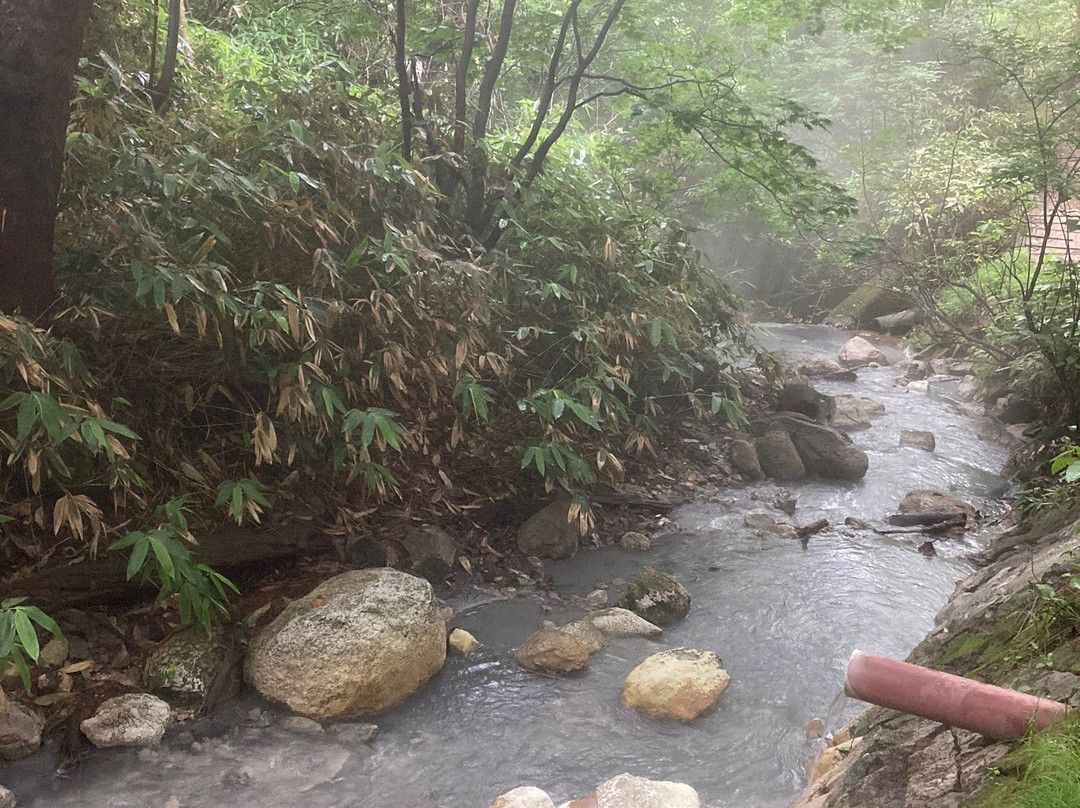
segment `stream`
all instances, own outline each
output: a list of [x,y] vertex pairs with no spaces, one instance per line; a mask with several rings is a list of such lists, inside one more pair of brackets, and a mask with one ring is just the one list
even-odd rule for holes
[[[807,740],[804,728],[813,717],[825,718],[842,687],[844,665],[853,648],[903,659],[931,628],[934,616],[995,528],[970,531],[963,540],[938,540],[935,558],[916,551],[924,536],[886,535],[842,526],[848,516],[880,526],[909,490],[927,488],[953,493],[988,514],[999,509],[1008,484],[996,474],[1008,457],[1005,448],[977,439],[977,424],[950,403],[948,383],[932,383],[929,395],[895,385],[895,369],[861,370],[856,383],[816,382],[822,393],[867,396],[885,404],[887,414],[851,437],[870,455],[870,470],[862,482],[810,481],[784,485],[799,501],[792,522],[802,526],[824,516],[834,527],[808,540],[762,539],[743,523],[748,512],[785,518],[768,502],[779,488],[770,482],[714,493],[676,510],[650,550],[584,549],[572,561],[547,564],[559,599],[523,592],[509,601],[480,594],[455,600],[453,625],[467,629],[484,644],[473,656],[449,656],[443,671],[404,704],[376,718],[381,733],[370,747],[352,724],[329,726],[323,735],[308,735],[280,726],[281,713],[249,694],[204,720],[172,729],[160,750],[93,752],[69,778],[54,777],[55,752],[48,749],[26,761],[0,766],[0,781],[17,793],[24,808],[484,808],[499,794],[519,785],[538,785],[558,802],[587,795],[596,785],[622,772],[689,783],[710,808],[778,808],[790,804],[805,785],[806,769],[821,743]],[[582,614],[579,597],[605,587],[618,599],[617,579],[633,580],[646,563],[677,576],[694,598],[689,617],[656,640],[617,639],[591,658],[587,675],[554,679],[524,672],[513,662],[512,651],[545,621],[567,622]],[[733,680],[717,711],[686,725],[643,717],[619,703],[621,684],[630,670],[652,653],[680,645],[718,653]],[[833,357],[849,335],[826,327],[770,326],[757,337],[767,348]],[[936,453],[898,446],[900,429],[929,429],[936,435]],[[858,713],[866,705],[848,703],[828,728]]]

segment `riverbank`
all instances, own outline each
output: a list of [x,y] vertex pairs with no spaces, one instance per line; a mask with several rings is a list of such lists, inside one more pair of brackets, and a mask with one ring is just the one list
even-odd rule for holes
[[[1080,547],[1080,508],[1070,508],[1038,511],[995,539],[979,559],[979,567],[961,582],[935,619],[935,627],[907,658],[913,663],[1078,706],[1080,702],[1080,618],[1076,588]],[[834,750],[825,750],[815,769],[818,778],[795,805],[799,808],[914,808],[920,806],[981,808],[993,796],[1013,787],[1026,770],[1023,756],[1010,756],[1018,743],[996,742],[971,732],[874,706],[838,733],[843,743]],[[1074,784],[1066,802],[1045,804],[1045,808],[1072,806],[1079,795]]]

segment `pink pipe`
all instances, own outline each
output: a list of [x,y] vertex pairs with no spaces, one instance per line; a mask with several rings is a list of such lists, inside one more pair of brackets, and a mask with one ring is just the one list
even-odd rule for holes
[[872,655],[856,650],[848,661],[844,689],[845,694],[854,698],[956,727],[966,729],[997,739],[1013,739],[1022,737],[1030,728],[1041,730],[1064,715],[1066,707],[1061,703],[899,661]]

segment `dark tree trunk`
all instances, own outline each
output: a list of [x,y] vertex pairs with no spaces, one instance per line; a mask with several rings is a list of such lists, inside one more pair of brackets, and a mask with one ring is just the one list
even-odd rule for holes
[[0,310],[9,313],[18,310],[30,317],[43,318],[57,297],[52,272],[54,230],[66,133],[73,90],[73,77],[92,0],[0,0]]

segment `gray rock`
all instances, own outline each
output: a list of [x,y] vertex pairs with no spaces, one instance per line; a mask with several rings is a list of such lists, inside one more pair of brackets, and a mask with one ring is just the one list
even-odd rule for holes
[[246,679],[267,698],[284,704],[295,712],[314,718],[351,718],[384,710],[416,690],[442,667],[446,653],[446,628],[429,582],[392,569],[350,571],[331,579],[291,604],[252,642],[245,668]]
[[844,343],[839,352],[839,363],[844,367],[850,369],[864,367],[871,364],[885,365],[889,364],[885,354],[864,338],[856,336]]
[[977,519],[978,515],[977,511],[970,505],[949,494],[925,489],[909,492],[899,504],[898,511],[902,514],[943,514],[948,513],[963,514],[966,518],[969,525]]
[[148,656],[145,667],[146,685],[151,692],[176,707],[190,707],[203,702],[211,688],[215,689],[219,701],[226,700],[238,694],[241,683],[242,640],[236,631],[228,626],[216,629],[208,636],[198,629],[192,628],[179,632],[158,645]]
[[730,451],[732,469],[746,480],[757,481],[765,477],[754,445],[748,441],[740,439],[732,440]]
[[843,373],[843,367],[830,358],[822,356],[814,356],[804,360],[798,365],[797,369],[799,373],[807,378],[814,379],[820,379],[834,376]]
[[527,669],[560,673],[572,672],[584,669],[588,664],[589,648],[582,640],[570,633],[557,629],[542,629],[529,637],[515,652],[515,660]]
[[689,612],[691,601],[690,595],[674,577],[668,574],[647,566],[637,580],[630,586],[618,605],[635,613],[646,620],[658,626],[670,625],[684,619]]
[[58,667],[62,665],[67,661],[69,654],[69,644],[67,640],[53,637],[40,650],[38,662],[45,667]]
[[10,699],[6,707],[0,711],[0,759],[13,760],[24,758],[34,753],[41,746],[41,737],[44,721],[36,712]]
[[627,549],[643,551],[651,549],[651,539],[645,534],[635,531],[628,531],[621,536],[618,541],[619,546]]
[[607,637],[656,637],[662,635],[663,631],[660,627],[629,610],[617,606],[600,611],[594,612],[583,619]]
[[548,794],[535,787],[523,786],[499,796],[488,808],[554,808],[554,803]]
[[805,476],[806,468],[789,434],[784,429],[775,429],[758,438],[755,442],[755,446],[762,470],[766,477],[783,480],[796,480]]
[[936,447],[936,442],[934,434],[930,431],[916,430],[902,430],[900,434],[899,445],[903,447],[909,447],[921,449],[928,452],[934,452]]
[[829,424],[839,430],[847,432],[870,429],[872,420],[885,414],[885,407],[880,403],[868,398],[843,395],[834,397],[836,410]]
[[571,557],[578,550],[580,535],[577,522],[569,520],[570,496],[561,495],[554,501],[529,518],[518,531],[518,547],[527,555],[533,555],[543,558],[559,559]]
[[749,513],[744,519],[745,526],[755,530],[765,530],[776,526],[776,520],[766,514],[760,513]]
[[595,806],[595,808],[700,808],[700,800],[696,791],[688,785],[669,781],[656,781],[624,773],[599,786],[589,800],[581,801],[583,805]]
[[284,717],[278,722],[278,726],[282,729],[292,733],[309,737],[320,737],[325,735],[325,731],[322,725],[316,721],[302,716],[293,715]]
[[377,725],[369,723],[348,723],[335,725],[327,729],[327,734],[339,742],[351,746],[357,746],[361,744],[372,745],[378,736],[379,730]]
[[777,409],[781,411],[795,412],[800,413],[821,423],[829,423],[835,413],[835,403],[833,398],[819,392],[809,385],[801,383],[787,383],[782,389],[777,402]]
[[590,622],[586,618],[566,625],[558,629],[580,641],[590,655],[602,649],[604,645],[604,635]]
[[100,705],[94,716],[79,724],[83,734],[97,747],[155,746],[159,744],[170,719],[170,708],[166,702],[150,694],[137,693],[118,696],[107,700]]
[[441,581],[449,575],[456,560],[457,548],[454,539],[442,529],[433,525],[418,526],[409,524],[405,529],[401,541],[409,555],[411,567],[414,572],[432,581]]
[[783,413],[773,416],[773,423],[787,432],[807,472],[823,478],[856,481],[862,479],[869,465],[868,455],[854,444],[848,436],[831,427],[825,426],[798,415]]
[[3,786],[0,786],[0,808],[16,808],[16,799],[14,794],[9,790]]

